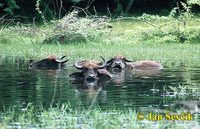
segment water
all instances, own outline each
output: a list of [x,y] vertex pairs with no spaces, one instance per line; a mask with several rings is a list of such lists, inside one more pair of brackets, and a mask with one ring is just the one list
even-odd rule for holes
[[[194,94],[192,90],[197,88],[200,83],[200,67],[196,66],[192,67],[178,66],[180,67],[170,67],[166,68],[159,73],[153,74],[133,73],[127,72],[119,76],[125,77],[116,83],[115,79],[103,84],[104,85],[96,88],[97,89],[90,90],[83,88],[82,83],[72,84],[69,77],[69,74],[77,70],[72,67],[67,68],[63,70],[53,70],[49,71],[41,70],[32,70],[28,69],[28,65],[22,62],[20,63],[18,62],[12,63],[4,61],[0,65],[0,110],[11,105],[16,104],[26,105],[27,103],[31,103],[34,105],[42,105],[45,107],[55,106],[57,104],[66,103],[70,103],[71,107],[83,106],[87,109],[92,107],[91,106],[97,105],[103,110],[113,108],[123,110],[123,109],[127,110],[128,108],[137,109],[141,109],[146,110],[150,108],[157,108],[161,109],[171,107],[169,106],[178,101],[185,100],[196,100],[199,96],[198,91]],[[180,90],[181,94],[174,94],[174,92],[168,92],[171,91],[168,86],[172,86],[177,88]],[[190,87],[191,89],[187,89],[186,96],[179,86],[184,87]]]

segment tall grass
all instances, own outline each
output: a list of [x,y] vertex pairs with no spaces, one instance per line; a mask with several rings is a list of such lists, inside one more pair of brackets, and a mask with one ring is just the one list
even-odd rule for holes
[[41,108],[38,110],[30,104],[22,110],[18,110],[17,107],[12,107],[7,111],[3,114],[3,118],[0,123],[0,128],[39,128],[43,129],[56,128],[67,128],[74,129],[79,128],[86,129],[90,128],[91,129],[103,129],[101,128],[118,129],[123,128],[132,129],[149,128],[147,129],[156,128],[174,128],[176,129],[181,128],[186,129],[192,127],[198,127],[197,118],[194,115],[194,120],[189,122],[187,121],[173,121],[175,122],[163,120],[159,121],[138,120],[137,115],[139,114],[132,110],[123,111],[113,110],[102,111],[98,108],[91,110],[93,111],[81,110],[76,110],[72,109],[69,105],[65,104],[52,108],[47,109]]
[[143,18],[133,18],[130,20],[117,20],[112,22],[113,27],[112,32],[108,35],[96,40],[91,40],[83,41],[79,40],[68,42],[67,44],[63,44],[58,41],[53,41],[53,44],[44,44],[43,41],[48,41],[44,39],[46,39],[46,35],[42,35],[43,31],[46,31],[53,26],[49,25],[45,26],[34,28],[29,26],[21,26],[9,28],[2,29],[0,32],[1,37],[0,40],[0,52],[1,58],[8,56],[14,57],[19,57],[27,59],[32,58],[41,58],[50,54],[54,54],[58,55],[65,54],[70,57],[79,58],[81,57],[86,58],[90,58],[92,57],[97,58],[101,55],[109,58],[117,53],[121,53],[127,56],[132,59],[148,59],[171,60],[175,61],[178,60],[195,61],[198,59],[199,51],[198,52],[199,46],[198,44],[200,40],[198,35],[200,29],[198,24],[200,19],[196,18],[187,21],[187,28],[184,28],[187,34],[183,33],[186,38],[184,44],[180,44],[175,31],[179,31],[173,24],[179,24],[168,17],[142,16],[145,17],[145,21],[141,20]]
[[[174,62],[178,65],[179,63],[183,63],[187,65],[198,65],[200,52],[200,46],[197,44],[185,44],[163,43],[156,43],[158,44],[150,43],[152,44],[146,43],[135,43],[130,41],[132,40],[126,42],[116,41],[112,43],[98,41],[98,42],[85,43],[69,44],[43,44],[39,41],[38,43],[37,39],[33,39],[23,38],[23,42],[14,38],[14,39],[8,38],[10,39],[5,39],[7,43],[0,43],[0,55],[1,59],[7,58],[11,60],[20,59],[28,60],[31,59],[35,59],[35,60],[47,57],[49,55],[55,55],[59,56],[64,55],[70,57],[70,62],[74,62],[75,60],[82,59],[94,59],[98,60],[100,55],[107,59],[111,58],[114,54],[122,54],[128,58],[134,60],[141,60],[148,59],[160,61],[165,64],[168,65],[167,63]],[[0,38],[3,39],[3,37]]]
[[[75,12],[58,21],[40,26],[30,25],[25,25],[17,24],[16,26],[8,27],[3,27],[0,31],[0,59],[8,59],[12,60],[21,59],[26,60],[33,59],[37,60],[48,56],[49,55],[56,55],[58,56],[65,55],[69,57],[72,64],[75,60],[82,59],[94,59],[98,60],[100,56],[104,56],[107,60],[116,54],[122,54],[133,60],[141,60],[148,59],[160,61],[165,65],[170,65],[170,62],[175,62],[176,66],[183,62],[186,65],[198,65],[200,52],[199,53],[200,48],[199,43],[200,41],[199,36],[200,32],[199,23],[200,19],[189,12],[183,13],[177,18],[172,11],[171,15],[166,17],[150,15],[145,14],[141,17],[119,18],[114,20],[109,23],[106,21],[101,21],[101,18],[90,17],[92,18],[90,21],[89,17],[83,18],[79,18]],[[62,33],[68,35],[75,36],[75,40],[67,38],[64,38],[65,43],[61,43],[59,36],[63,36]],[[110,23],[113,28],[105,35],[101,34],[105,32],[103,28]],[[86,40],[79,40],[80,33]],[[55,30],[55,26],[63,28],[59,32],[59,29]],[[99,37],[94,39],[90,37]],[[49,40],[55,37],[55,40]],[[67,29],[68,25],[71,27]],[[47,42],[53,42],[50,44]],[[71,19],[71,21],[67,20]]]

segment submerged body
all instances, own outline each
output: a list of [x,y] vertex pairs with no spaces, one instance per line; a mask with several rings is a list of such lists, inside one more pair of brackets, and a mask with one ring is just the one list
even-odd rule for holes
[[49,70],[60,69],[66,66],[65,64],[68,60],[69,59],[65,60],[62,60],[66,57],[64,56],[60,58],[60,59],[55,56],[49,56],[49,57],[36,62],[31,63],[29,64],[29,68],[34,69],[40,69]]
[[113,83],[117,85],[121,85],[125,80],[125,78],[126,74],[130,74],[135,76],[138,77],[155,76],[159,75],[160,74],[160,70],[164,68],[163,67],[159,62],[147,60],[134,62],[121,55],[116,55],[109,60],[107,62],[106,68],[111,72],[113,76],[112,81]]
[[160,70],[164,68],[159,62],[147,60],[143,60],[145,61],[141,61],[130,63],[129,64],[129,68],[131,68],[135,70]]
[[111,59],[106,62],[108,64],[106,65],[108,69],[118,68],[119,69],[126,69],[126,68],[130,69],[145,70],[159,70],[163,69],[163,67],[159,62],[148,60],[134,62],[121,55],[115,55],[115,56],[111,58]]

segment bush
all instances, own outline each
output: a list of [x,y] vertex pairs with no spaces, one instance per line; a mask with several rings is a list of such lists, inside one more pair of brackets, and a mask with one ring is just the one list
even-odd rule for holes
[[[176,7],[173,9],[168,17],[161,17],[153,15],[149,15],[145,14],[141,17],[139,19],[144,21],[148,24],[152,26],[152,29],[146,30],[144,31],[146,32],[142,32],[141,37],[142,40],[150,40],[154,42],[175,42],[182,43],[194,41],[198,41],[199,39],[200,31],[200,27],[199,27],[197,22],[199,22],[198,19],[196,19],[191,11],[191,6],[186,5],[185,3],[181,3],[182,8],[183,7],[182,11],[179,7]],[[151,23],[152,21],[157,22],[161,21],[161,24],[153,24]]]
[[0,8],[3,8],[3,11],[10,15],[13,15],[15,9],[17,9],[21,8],[17,5],[15,0],[5,0],[5,2],[4,3],[0,3]]
[[44,42],[47,43],[55,43],[55,41],[62,42],[83,41],[89,41],[101,38],[105,36],[109,32],[111,27],[109,24],[110,19],[107,17],[87,16],[86,14],[86,17],[79,17],[78,15],[78,11],[72,11],[72,12],[65,16],[61,19],[56,21],[53,21],[52,24],[51,28],[47,29],[46,30],[46,38]]

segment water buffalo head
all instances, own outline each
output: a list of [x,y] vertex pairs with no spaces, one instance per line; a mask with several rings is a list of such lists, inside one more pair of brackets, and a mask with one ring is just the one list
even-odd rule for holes
[[29,64],[29,68],[34,69],[58,69],[64,67],[66,62],[69,60],[67,59],[68,60],[63,60],[66,56],[61,57],[60,59],[55,56],[50,56],[50,57],[43,59],[39,61],[35,62]]
[[77,78],[81,78],[88,82],[92,82],[96,81],[100,78],[111,78],[111,75],[110,74],[105,68],[106,65],[105,60],[102,56],[101,58],[103,59],[103,64],[102,62],[88,61],[87,60],[81,61],[76,62],[74,65],[77,69],[81,70],[81,72],[72,73],[70,76],[70,77]]
[[107,67],[110,68],[116,68],[121,69],[125,69],[126,65],[127,67],[127,62],[132,62],[132,61],[125,58],[125,57],[121,55],[117,55],[115,56],[106,62],[107,63]]

